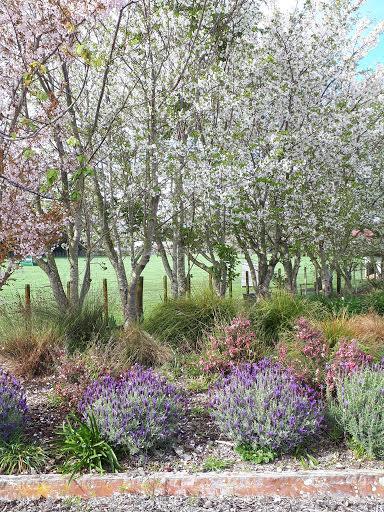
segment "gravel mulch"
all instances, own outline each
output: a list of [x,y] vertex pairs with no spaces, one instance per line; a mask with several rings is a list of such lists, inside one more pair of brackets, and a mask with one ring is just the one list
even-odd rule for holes
[[[326,437],[320,438],[311,454],[312,458],[308,458],[303,454],[295,456],[284,456],[271,463],[258,465],[242,461],[234,449],[233,443],[221,436],[207,412],[208,398],[206,393],[189,393],[190,397],[186,420],[179,438],[173,445],[161,450],[156,450],[146,456],[127,458],[121,461],[123,471],[129,472],[131,476],[138,476],[157,471],[175,472],[184,471],[191,473],[204,471],[205,460],[212,458],[226,462],[226,470],[239,471],[282,471],[310,469],[335,470],[340,469],[384,469],[384,461],[358,460],[343,442],[332,442]],[[26,429],[27,438],[32,439],[47,448],[49,453],[53,453],[52,447],[56,437],[56,433],[69,411],[65,406],[53,402],[55,382],[54,377],[23,380],[29,408],[29,419]],[[48,459],[45,472],[54,472],[59,461],[52,455]]]
[[115,496],[111,498],[85,500],[70,498],[58,500],[47,499],[14,501],[0,501],[0,512],[201,512],[301,512],[323,512],[327,511],[346,512],[384,512],[384,501],[361,499],[343,499],[317,498],[300,500],[283,498],[225,498],[215,499],[171,497],[159,497]]

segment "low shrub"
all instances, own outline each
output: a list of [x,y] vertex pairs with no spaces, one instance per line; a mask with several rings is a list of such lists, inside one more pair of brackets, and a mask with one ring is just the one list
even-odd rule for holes
[[270,297],[262,299],[251,307],[249,314],[253,326],[259,338],[268,345],[275,345],[280,339],[282,334],[288,330],[292,330],[295,322],[300,317],[305,316],[309,318],[318,318],[324,315],[324,309],[317,303],[289,293],[282,290],[278,290],[273,292]]
[[55,393],[68,408],[73,410],[77,409],[79,401],[86,388],[91,384],[93,380],[97,378],[104,373],[109,373],[102,365],[95,367],[90,363],[90,359],[83,354],[78,353],[73,355],[68,355],[64,350],[60,356],[57,366],[55,390]]
[[106,468],[113,472],[117,471],[120,467],[117,457],[113,449],[110,445],[103,437],[93,416],[89,415],[86,422],[79,420],[76,416],[72,415],[67,418],[59,432],[59,439],[58,446],[59,452],[65,459],[64,463],[61,469],[63,473],[70,474],[72,478],[86,469],[88,472],[95,471],[103,474]]
[[345,312],[349,315],[356,315],[365,314],[370,312],[374,312],[380,315],[384,315],[384,291],[379,289],[372,291],[371,287],[366,291],[368,292],[357,295],[348,295],[344,297],[335,296],[327,297],[320,295],[313,296],[311,300],[318,303],[322,304],[327,310],[335,315]]
[[257,464],[262,464],[272,462],[275,460],[277,455],[276,452],[268,448],[255,448],[249,445],[241,444],[236,447],[236,452],[240,455],[241,459],[247,462],[251,462]]
[[40,446],[34,443],[27,443],[21,437],[17,437],[5,442],[0,443],[0,472],[7,474],[34,473],[42,468],[46,462],[47,458],[45,450]]
[[384,291],[382,290],[377,290],[367,296],[367,303],[368,309],[369,309],[375,312],[380,315],[384,315]]
[[290,370],[277,363],[273,363],[267,359],[258,363],[245,365],[234,368],[228,376],[222,378],[212,390],[212,415],[222,433],[232,439],[239,445],[245,445],[255,450],[268,450],[279,453],[289,452],[302,445],[318,433],[323,421],[323,407],[311,388],[300,383]]
[[372,356],[369,355],[360,348],[357,340],[341,340],[337,347],[337,349],[327,370],[327,383],[329,388],[332,389],[337,381],[342,379],[346,376],[351,374],[371,364],[373,360]]
[[336,382],[335,398],[330,397],[328,403],[328,413],[332,421],[336,423],[352,441],[354,447],[364,451],[367,456],[373,458],[384,458],[384,366],[374,368],[366,368],[351,374]]
[[26,398],[23,390],[18,380],[10,374],[0,368],[0,441],[4,441],[6,442],[22,428],[27,411]]
[[135,454],[142,450],[147,450],[168,441],[178,433],[181,419],[183,415],[184,403],[181,393],[171,384],[152,370],[135,367],[119,379],[108,376],[96,381],[87,388],[82,398],[79,408],[83,418],[87,422],[92,416],[102,436],[114,446],[121,447],[130,454]]
[[322,332],[318,329],[308,320],[304,318],[299,318],[296,323],[294,329],[294,335],[290,334],[287,341],[283,342],[278,345],[278,358],[281,364],[290,368],[298,379],[320,386],[324,384],[326,373],[326,366],[329,355],[329,346]]
[[203,464],[203,471],[207,472],[216,471],[222,471],[228,469],[230,469],[233,465],[233,461],[222,459],[217,458],[212,456],[206,458]]
[[235,317],[229,325],[225,325],[218,328],[214,334],[209,334],[207,342],[208,346],[200,362],[202,367],[205,372],[218,372],[230,369],[232,366],[241,362],[251,362],[254,358],[254,352],[253,348],[256,341],[256,334],[252,331],[250,320],[242,317]]
[[211,331],[216,322],[227,322],[236,316],[236,309],[235,304],[231,299],[225,298],[221,298],[212,292],[205,292],[193,296],[169,300],[155,307],[144,322],[144,329],[160,341],[165,342],[175,348],[180,348],[193,349],[197,347],[198,342],[206,332]]
[[336,296],[332,296],[328,297],[320,294],[321,295],[315,295],[309,298],[310,301],[321,305],[328,312],[336,316],[342,313],[350,315],[355,315],[362,314],[368,311],[369,308],[367,304],[367,300],[365,295],[349,295],[344,297]]

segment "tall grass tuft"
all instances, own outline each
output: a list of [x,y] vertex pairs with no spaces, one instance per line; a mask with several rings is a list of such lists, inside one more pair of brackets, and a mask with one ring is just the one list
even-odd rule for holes
[[252,323],[259,338],[269,346],[274,345],[278,342],[283,332],[293,329],[295,322],[299,317],[314,318],[320,318],[325,315],[325,310],[320,304],[289,293],[283,290],[273,291],[270,297],[261,299],[250,308],[249,315]]
[[236,305],[231,299],[225,298],[221,298],[209,291],[205,291],[188,298],[184,298],[172,299],[155,307],[148,317],[144,320],[144,329],[161,341],[165,342],[175,348],[193,349],[197,347],[199,341],[205,333],[209,332],[214,326],[217,321],[229,322],[236,314]]
[[142,328],[141,324],[133,324],[120,331],[115,333],[106,344],[95,343],[89,348],[87,355],[95,361],[99,361],[101,365],[106,366],[111,374],[118,375],[125,372],[132,366],[136,364],[146,367],[153,367],[162,365],[170,361],[172,357],[172,351],[168,346],[160,342]]
[[349,339],[355,337],[354,333],[354,329],[350,326],[350,320],[349,316],[344,309],[340,314],[335,316],[333,315],[324,319],[317,324],[323,333],[331,348],[337,344],[339,340],[344,338]]
[[56,325],[51,321],[43,321],[39,318],[33,318],[30,322],[26,317],[24,312],[17,308],[12,308],[2,314],[0,322],[0,340],[2,353],[14,363],[16,373],[23,376],[30,377],[35,377],[50,374],[54,371],[54,364],[58,350],[63,346],[63,339],[62,334]]
[[38,305],[33,311],[34,321],[40,323],[47,323],[54,326],[65,341],[69,354],[78,351],[82,352],[95,342],[105,343],[109,340],[112,330],[115,326],[114,318],[110,318],[106,322],[104,315],[103,304],[97,297],[90,295],[81,307],[74,309],[70,309],[64,314],[52,303]]

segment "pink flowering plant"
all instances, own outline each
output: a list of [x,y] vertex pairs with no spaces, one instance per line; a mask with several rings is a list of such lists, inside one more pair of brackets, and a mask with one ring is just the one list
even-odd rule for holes
[[373,357],[365,352],[360,348],[359,348],[357,340],[341,340],[332,361],[327,368],[327,384],[330,391],[334,388],[337,381],[341,380],[345,377],[369,366],[373,363]]
[[278,347],[278,358],[281,363],[291,368],[298,378],[312,383],[316,385],[321,385],[324,381],[325,377],[326,365],[330,355],[329,346],[323,333],[318,329],[312,325],[310,321],[304,318],[299,318],[295,326],[295,331],[294,338],[288,342],[282,343]]
[[357,340],[341,339],[332,353],[324,334],[303,317],[296,322],[294,338],[288,342],[280,344],[278,348],[278,357],[280,362],[291,369],[299,379],[309,382],[317,387],[333,389],[337,380],[356,371],[372,364],[374,359],[361,348]]
[[253,346],[256,339],[256,334],[252,331],[250,320],[240,316],[233,319],[231,323],[223,328],[220,333],[208,336],[208,348],[204,356],[199,362],[205,372],[227,371],[235,365],[241,362],[251,361],[253,357]]

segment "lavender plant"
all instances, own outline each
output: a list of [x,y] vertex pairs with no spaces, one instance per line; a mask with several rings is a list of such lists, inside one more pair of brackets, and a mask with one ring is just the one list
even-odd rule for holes
[[8,441],[13,434],[21,428],[27,411],[27,407],[24,392],[18,380],[9,373],[0,368],[0,441]]
[[265,359],[256,364],[248,364],[234,368],[230,374],[220,380],[212,391],[212,414],[220,430],[232,439],[239,445],[246,445],[255,449],[267,449],[278,453],[289,452],[302,445],[311,437],[318,433],[323,421],[323,407],[312,389],[298,381],[291,371],[276,363]]
[[156,445],[163,444],[178,433],[180,422],[183,416],[184,402],[181,393],[153,370],[135,366],[131,371],[118,379],[108,376],[96,381],[87,388],[80,403],[80,412],[86,421],[93,417],[102,436],[113,445],[124,449],[132,455],[142,450],[147,450]]
[[365,368],[346,376],[341,380],[337,380],[335,396],[330,396],[328,403],[328,413],[330,417],[343,432],[351,439],[352,443],[358,450],[371,458],[384,459],[384,365],[378,365],[373,368]]

